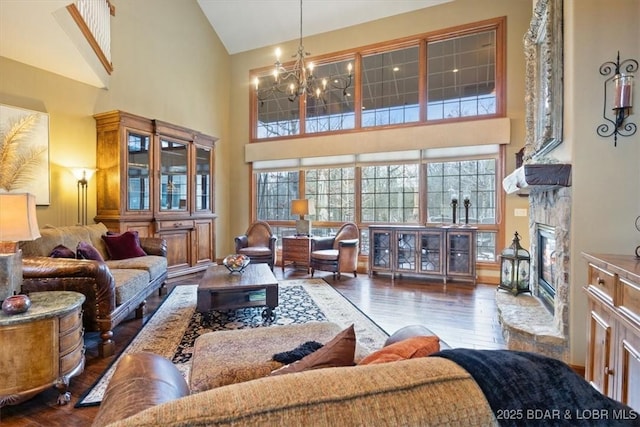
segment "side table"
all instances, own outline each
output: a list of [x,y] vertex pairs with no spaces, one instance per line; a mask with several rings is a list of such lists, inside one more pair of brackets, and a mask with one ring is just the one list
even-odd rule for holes
[[29,293],[32,304],[27,312],[10,316],[0,311],[0,373],[0,407],[21,403],[47,388],[52,386],[59,391],[58,404],[66,404],[70,399],[68,388],[70,378],[81,373],[85,364],[82,319],[82,305],[86,297],[78,292],[62,291]]
[[310,272],[310,246],[311,238],[307,236],[286,236],[282,238],[282,271],[284,272],[287,260],[296,265],[305,265],[308,273]]

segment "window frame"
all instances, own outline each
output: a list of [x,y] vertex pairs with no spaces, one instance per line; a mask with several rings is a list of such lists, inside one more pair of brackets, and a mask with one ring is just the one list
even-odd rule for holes
[[[296,100],[298,107],[299,133],[292,135],[287,135],[264,138],[258,138],[258,100],[253,85],[249,85],[249,143],[255,143],[348,133],[402,127],[421,126],[463,121],[492,119],[506,116],[506,98],[505,94],[506,82],[506,17],[502,16],[459,26],[416,35],[394,40],[356,48],[336,53],[327,54],[307,59],[308,62],[313,62],[317,66],[344,60],[354,60],[353,96],[354,112],[354,128],[321,132],[307,133],[305,126],[307,118],[304,97],[300,97]],[[496,31],[495,72],[496,110],[494,114],[445,118],[427,121],[427,43],[449,39],[484,32],[490,30]],[[419,64],[420,68],[419,89],[419,120],[415,122],[389,124],[378,126],[362,126],[362,73],[362,56],[398,50],[413,45],[419,46]],[[250,70],[250,81],[270,75],[273,71],[273,66],[268,66]],[[283,65],[287,68],[292,67],[292,61]]]

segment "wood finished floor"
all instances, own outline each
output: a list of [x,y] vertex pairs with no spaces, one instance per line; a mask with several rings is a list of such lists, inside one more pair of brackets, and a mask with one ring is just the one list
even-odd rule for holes
[[[340,280],[333,281],[330,275],[318,272],[315,277],[326,277],[332,285],[387,332],[391,333],[403,326],[414,324],[424,324],[451,346],[484,349],[497,349],[506,348],[498,321],[495,303],[496,286],[479,284],[475,287],[469,284],[450,283],[445,286],[439,281],[428,282],[423,279],[411,278],[397,278],[392,282],[390,277],[382,275],[370,277],[363,273],[356,278],[344,274]],[[82,374],[71,379],[70,390],[72,394],[71,402],[64,406],[55,405],[57,394],[53,389],[44,391],[30,400],[19,405],[0,408],[0,423],[3,427],[24,426],[68,427],[77,426],[90,426],[99,407],[73,408],[79,396],[95,382],[103,371],[114,361],[115,356],[103,359],[97,356],[98,333],[89,333],[85,335],[86,353],[86,367]],[[115,328],[116,350],[118,354],[141,328],[142,320],[131,317]],[[308,278],[305,271],[288,268],[283,275],[281,268],[275,268],[275,274],[278,279]],[[147,319],[163,300],[154,293],[147,300]],[[197,283],[198,275],[171,282],[169,288],[181,284]]]

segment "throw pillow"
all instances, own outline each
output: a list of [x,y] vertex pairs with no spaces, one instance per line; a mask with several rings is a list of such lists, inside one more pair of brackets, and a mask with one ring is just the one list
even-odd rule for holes
[[275,361],[286,364],[289,364],[301,359],[306,356],[314,352],[324,346],[320,343],[315,341],[308,341],[298,346],[294,350],[278,353],[273,355],[272,359]]
[[375,364],[420,357],[425,357],[440,350],[439,339],[437,336],[415,336],[386,346],[381,349],[370,354],[360,361],[359,365]]
[[53,249],[49,255],[49,257],[56,258],[71,258],[75,259],[76,258],[76,254],[72,250],[61,244],[59,245],[58,245]]
[[356,342],[355,332],[353,324],[351,326],[342,331],[320,349],[295,362],[278,369],[271,372],[271,375],[278,375],[303,371],[330,367],[349,366],[354,365],[354,361]]
[[147,255],[145,251],[141,247],[137,231],[127,231],[121,234],[111,234],[103,235],[102,238],[106,245],[110,259],[114,260],[118,260],[139,257]]
[[88,242],[82,241],[78,243],[76,250],[77,255],[77,259],[83,259],[99,261],[103,262],[104,260],[97,249]]

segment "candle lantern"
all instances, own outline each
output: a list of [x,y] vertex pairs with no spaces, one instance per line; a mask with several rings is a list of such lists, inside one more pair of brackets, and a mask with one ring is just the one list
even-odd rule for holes
[[517,296],[518,294],[526,292],[531,293],[529,285],[530,279],[530,255],[528,251],[521,247],[519,235],[516,231],[511,245],[503,250],[500,256],[501,261],[500,282],[498,289],[506,290]]
[[[607,121],[597,126],[597,133],[602,137],[614,136],[614,146],[617,146],[617,137],[622,136],[627,137],[635,134],[638,126],[628,120],[633,104],[633,87],[634,73],[638,71],[638,61],[634,59],[627,59],[621,62],[619,51],[615,62],[607,61],[601,65],[599,71],[602,76],[610,76],[604,82],[604,97],[603,118]],[[611,89],[614,94],[607,94]],[[611,107],[612,113],[608,112]]]

